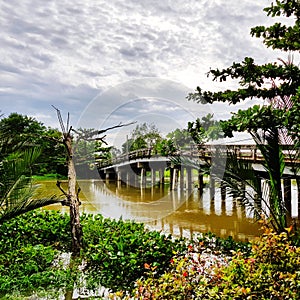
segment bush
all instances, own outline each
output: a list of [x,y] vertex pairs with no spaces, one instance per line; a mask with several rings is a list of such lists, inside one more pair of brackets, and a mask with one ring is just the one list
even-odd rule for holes
[[[300,248],[294,246],[287,233],[277,234],[267,228],[261,238],[253,242],[251,246],[251,253],[244,253],[239,250],[230,258],[229,256],[222,256],[218,250],[217,254],[212,252],[203,257],[204,251],[200,254],[196,251],[194,246],[190,246],[189,252],[183,256],[179,257],[174,257],[172,269],[171,269],[158,278],[154,277],[137,281],[137,287],[133,293],[135,299],[254,299],[300,299],[299,293],[300,289]],[[211,263],[205,266],[210,259]],[[196,244],[198,248],[200,244]]]
[[240,251],[236,253],[228,267],[220,270],[216,279],[209,284],[209,299],[222,299],[226,298],[231,299],[299,299],[300,283],[300,248],[294,246],[287,233],[276,234],[271,229],[267,229],[261,238],[252,244],[252,254],[246,259]]
[[71,243],[69,216],[56,211],[38,210],[31,211],[8,221],[0,225],[0,254],[4,253],[13,249],[16,250],[27,245],[33,245],[42,244],[45,246],[53,245],[55,248],[70,251]]
[[36,245],[34,246],[30,245],[16,250],[5,253],[0,256],[0,295],[2,298],[5,294],[10,293],[31,292],[39,289],[58,289],[61,287],[65,287],[71,282],[70,277],[70,273],[68,270],[64,270],[58,266],[56,268],[53,264],[54,258],[58,256],[58,251],[42,245]]
[[86,269],[88,274],[87,279],[89,287],[96,288],[100,284],[115,291],[118,290],[127,290],[133,287],[135,281],[142,276],[146,276],[150,268],[155,268],[158,275],[161,274],[170,266],[170,260],[175,253],[182,251],[184,244],[183,240],[172,241],[171,236],[166,236],[154,231],[146,231],[143,224],[106,219],[99,215],[95,216],[85,216],[82,220],[85,245],[84,256],[87,263]]
[[58,289],[72,283],[71,276],[71,270],[65,270],[59,266],[53,266],[54,259],[59,255],[58,248],[68,252],[71,244],[69,224],[69,216],[53,211],[34,210],[22,215],[7,221],[0,225],[0,293],[1,297],[8,293],[29,293],[37,290],[46,289]]

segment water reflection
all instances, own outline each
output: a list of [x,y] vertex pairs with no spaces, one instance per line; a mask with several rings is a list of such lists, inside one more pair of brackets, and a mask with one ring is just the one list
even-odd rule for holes
[[[92,213],[100,213],[106,217],[128,220],[133,220],[146,223],[150,228],[163,231],[167,233],[189,237],[194,233],[211,231],[219,236],[226,237],[230,235],[234,238],[240,240],[252,239],[259,234],[259,228],[258,224],[254,222],[253,217],[249,212],[245,213],[235,200],[231,197],[227,197],[222,200],[220,189],[215,188],[215,195],[212,201],[209,188],[204,189],[202,196],[197,189],[190,192],[180,190],[176,191],[169,191],[168,186],[161,187],[157,186],[153,187],[141,188],[130,187],[112,182],[106,183],[96,180],[90,181],[80,181],[79,183],[82,190],[81,199],[82,203],[81,208],[81,212]],[[55,182],[51,181],[42,182],[39,190],[44,196],[49,195],[58,194]],[[50,205],[49,209],[58,209],[64,212],[68,212],[68,208],[60,205]]]

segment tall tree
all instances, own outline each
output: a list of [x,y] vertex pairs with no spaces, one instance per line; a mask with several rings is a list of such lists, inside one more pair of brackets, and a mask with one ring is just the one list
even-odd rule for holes
[[141,124],[136,125],[135,129],[131,131],[129,139],[122,145],[122,152],[138,150],[144,148],[148,148],[153,147],[156,143],[162,139],[161,135],[158,129],[154,124],[143,123]]
[[[232,105],[250,98],[266,100],[268,104],[251,107],[246,110],[240,110],[228,120],[221,122],[225,136],[232,137],[234,131],[248,131],[253,137],[265,158],[265,167],[269,175],[269,184],[271,191],[269,199],[271,203],[271,207],[277,214],[277,221],[281,223],[279,227],[282,231],[286,223],[281,214],[285,214],[285,207],[282,201],[280,181],[284,167],[281,144],[288,142],[296,147],[289,154],[294,161],[299,157],[299,132],[298,134],[300,115],[299,104],[300,70],[298,65],[288,58],[287,62],[280,60],[276,62],[257,65],[252,57],[247,57],[240,63],[234,63],[229,67],[222,70],[216,69],[209,72],[213,79],[222,82],[226,81],[230,78],[239,80],[240,87],[235,90],[228,90],[217,92],[204,91],[198,86],[195,93],[189,94],[188,99],[202,103],[227,102]],[[291,52],[295,51],[299,53],[300,47],[299,37],[300,33],[300,2],[296,0],[272,1],[271,6],[264,9],[268,16],[274,17],[285,16],[291,21],[290,25],[285,25],[279,22],[269,27],[257,26],[251,29],[251,35],[263,39],[264,44],[268,47]],[[299,170],[296,165],[294,169],[295,176]],[[298,195],[300,195],[300,183],[298,179]]]

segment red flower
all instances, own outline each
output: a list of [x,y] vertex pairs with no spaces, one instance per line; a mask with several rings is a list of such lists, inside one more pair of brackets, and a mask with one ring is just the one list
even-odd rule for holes
[[187,277],[188,276],[188,272],[186,270],[183,274],[184,277]]

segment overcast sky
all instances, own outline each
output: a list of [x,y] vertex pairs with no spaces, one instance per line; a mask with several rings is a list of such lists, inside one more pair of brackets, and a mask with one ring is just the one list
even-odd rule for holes
[[0,110],[7,117],[12,111],[35,117],[46,125],[58,127],[55,111],[50,105],[58,106],[64,116],[70,111],[72,124],[102,127],[116,122],[141,121],[154,122],[163,131],[182,126],[189,120],[211,111],[220,117],[231,111],[232,107],[200,107],[185,100],[187,93],[193,91],[198,85],[205,89],[214,90],[231,87],[214,83],[206,75],[210,68],[220,68],[229,66],[233,61],[240,61],[247,56],[251,56],[259,63],[274,61],[279,57],[286,58],[286,54],[267,49],[260,40],[249,36],[250,28],[256,25],[270,24],[272,20],[262,11],[271,1],[255,0],[130,0],[113,0],[109,1],[97,0],[21,0],[1,0],[0,5],[0,23],[1,27],[0,44],[1,59],[0,64]]

